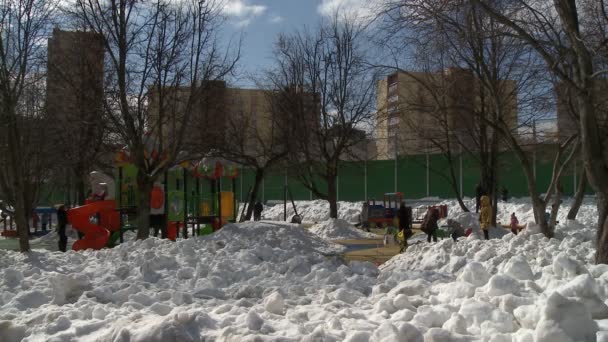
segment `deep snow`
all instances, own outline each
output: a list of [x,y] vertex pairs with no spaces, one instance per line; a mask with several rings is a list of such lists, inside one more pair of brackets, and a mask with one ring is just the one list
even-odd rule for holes
[[[347,265],[337,257],[330,256],[343,248],[319,237],[299,226],[284,223],[260,222],[227,226],[216,235],[173,242],[154,239],[128,242],[113,249],[64,253],[36,250],[28,255],[0,250],[0,341],[53,341],[258,341],[603,341],[608,341],[608,265],[593,265],[596,212],[591,198],[587,199],[579,215],[579,222],[567,222],[562,211],[556,239],[548,239],[530,229],[516,237],[511,234],[488,241],[479,240],[476,234],[455,243],[449,238],[434,244],[421,243],[410,247],[405,254],[396,256],[379,269],[369,263],[353,262]],[[531,219],[530,205],[522,199],[499,205],[499,220],[505,220],[514,211],[524,223]],[[475,225],[474,216],[461,214],[459,208],[450,206],[450,215]]]
[[372,233],[366,232],[361,229],[359,229],[346,221],[341,219],[329,219],[326,221],[321,222],[310,227],[309,231],[314,234],[324,239],[331,240],[365,239],[377,239],[381,236]]

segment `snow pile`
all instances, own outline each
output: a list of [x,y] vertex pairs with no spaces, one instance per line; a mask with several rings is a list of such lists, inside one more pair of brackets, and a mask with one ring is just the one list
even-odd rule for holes
[[[378,272],[373,264],[357,262],[347,266],[337,258],[328,258],[320,254],[341,248],[309,233],[297,225],[258,222],[228,226],[216,235],[173,242],[151,238],[144,241],[128,242],[112,249],[66,253],[35,251],[28,255],[0,250],[0,341],[67,341],[76,340],[101,341],[164,341],[251,340],[256,336],[297,340],[308,335],[313,339],[326,331],[340,340],[346,336],[347,320],[359,320],[358,314],[349,312],[347,307],[370,294]],[[330,333],[329,324],[342,332]]]
[[[327,201],[323,200],[316,200],[312,201],[294,201],[298,214],[303,218],[304,222],[316,223],[319,222],[326,221],[330,218],[329,205]],[[360,221],[360,217],[362,202],[338,202],[338,218],[339,218],[351,223],[357,223]],[[282,221],[284,216],[284,207],[283,204],[265,208],[261,216],[265,219],[269,220]],[[290,202],[287,206],[287,220],[291,222],[291,216],[296,215]]]
[[379,236],[356,228],[345,220],[337,219],[329,219],[329,220],[313,225],[309,231],[314,234],[324,239],[331,240],[365,239],[370,239],[379,238]]
[[267,246],[288,251],[297,251],[311,253],[315,252],[327,255],[337,254],[344,251],[345,247],[341,245],[329,242],[313,234],[300,225],[265,221],[262,223],[248,222],[240,224],[231,224],[226,226],[216,233],[209,237],[210,240],[219,242],[233,240],[238,243],[247,243],[250,249],[260,244],[262,249]]
[[603,332],[598,333],[599,327],[608,317],[608,265],[593,265],[594,253],[593,241],[585,238],[594,229],[564,224],[557,230],[564,236],[564,240],[548,239],[542,235],[524,232],[516,236],[509,234],[500,239],[480,240],[474,235],[456,242],[446,239],[436,244],[420,244],[410,247],[406,253],[395,257],[381,267],[379,283],[374,289],[377,301],[391,300],[395,301],[400,294],[406,294],[412,306],[409,322],[425,333],[425,338],[437,335],[448,340],[475,340],[480,337],[501,336],[499,340],[516,341],[595,341]]
[[[593,210],[585,206],[580,223],[562,221],[555,233],[560,239],[549,239],[528,230],[516,236],[509,234],[487,241],[481,240],[474,234],[455,242],[448,238],[437,243],[413,245],[378,269],[370,263],[354,262],[347,265],[339,258],[326,256],[342,248],[296,225],[263,221],[228,226],[213,235],[174,242],[155,239],[128,242],[112,249],[66,253],[35,251],[28,255],[0,250],[0,341],[292,341],[548,341],[608,341],[608,265],[594,265],[593,227]],[[529,204],[514,203],[521,214],[529,210]],[[460,213],[456,210],[449,213],[455,217]]]

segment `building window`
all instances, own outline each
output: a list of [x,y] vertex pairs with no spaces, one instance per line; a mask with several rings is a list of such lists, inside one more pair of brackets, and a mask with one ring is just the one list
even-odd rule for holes
[[388,101],[389,103],[393,103],[398,101],[398,95],[394,94],[396,95],[391,95],[388,99]]

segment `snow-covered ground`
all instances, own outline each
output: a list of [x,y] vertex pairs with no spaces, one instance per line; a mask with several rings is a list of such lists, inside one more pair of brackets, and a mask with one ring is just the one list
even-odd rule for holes
[[318,223],[310,227],[310,232],[326,240],[337,240],[360,239],[374,239],[380,238],[380,236],[372,233],[366,232],[361,229],[359,229],[346,221],[341,219],[329,219],[329,220]]
[[[568,222],[563,211],[555,239],[548,239],[530,229],[519,235],[506,234],[501,238],[483,242],[475,234],[457,242],[447,239],[434,244],[419,243],[378,268],[369,263],[353,262],[347,265],[338,257],[330,256],[344,249],[296,225],[266,221],[227,226],[215,235],[173,242],[153,239],[127,242],[113,249],[65,253],[37,250],[28,255],[0,250],[0,341],[375,341],[559,341],[608,341],[608,265],[593,265],[596,211],[592,199],[587,199],[576,222]],[[524,223],[531,219],[531,208],[524,198],[499,205],[499,220],[505,220],[514,211]],[[450,215],[475,225],[474,215],[462,214],[457,207],[450,207]]]
[[[294,201],[298,213],[302,218],[304,222],[311,223],[316,223],[325,221],[330,218],[329,207],[328,202],[323,200],[316,200],[312,201]],[[338,202],[338,218],[339,218],[351,223],[355,223],[359,222],[359,216],[361,212],[362,202]],[[284,216],[284,206],[281,204],[271,206],[266,206],[262,214],[263,219],[278,221],[282,221]],[[291,222],[291,218],[295,213],[292,204],[288,202],[287,209],[287,220]]]

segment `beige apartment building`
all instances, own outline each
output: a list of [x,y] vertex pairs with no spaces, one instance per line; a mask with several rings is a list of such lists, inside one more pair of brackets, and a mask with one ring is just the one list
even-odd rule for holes
[[280,139],[296,135],[296,131],[315,124],[318,114],[315,115],[313,97],[305,93],[301,115],[292,115],[287,111],[279,109],[278,98],[275,92],[269,90],[234,88],[227,87],[225,81],[207,81],[195,96],[190,96],[190,87],[179,87],[174,92],[165,90],[164,111],[159,111],[160,106],[158,93],[151,90],[149,110],[151,127],[158,127],[159,113],[163,116],[163,135],[167,140],[173,132],[178,132],[175,128],[184,123],[182,119],[186,110],[190,110],[190,117],[185,130],[185,150],[189,145],[195,147],[198,151],[215,148],[220,145],[228,143],[234,147],[242,147],[248,155],[263,155],[265,151],[280,143]]
[[[463,145],[470,150],[476,150],[478,145],[477,133],[479,125],[477,116],[484,103],[479,94],[479,82],[468,69],[452,68],[437,73],[417,72],[395,72],[377,83],[377,120],[376,131],[378,159],[392,159],[399,155],[431,153],[439,153],[436,143],[445,144],[449,138],[453,146]],[[515,81],[505,80],[502,87],[508,108],[505,120],[512,129],[517,128],[517,97]],[[455,147],[457,153],[460,147]]]

